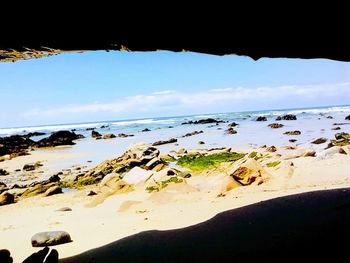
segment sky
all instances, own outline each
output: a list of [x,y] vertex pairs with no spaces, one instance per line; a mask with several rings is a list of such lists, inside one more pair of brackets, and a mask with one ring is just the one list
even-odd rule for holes
[[270,109],[296,108],[350,104],[350,63],[321,59],[304,60],[306,59],[265,58],[255,61],[248,57],[232,55],[218,56],[187,52],[179,53],[163,51],[157,52],[96,51],[80,53],[66,53],[44,58],[0,63],[0,128],[9,127],[19,127],[52,124],[72,123],[185,115]]

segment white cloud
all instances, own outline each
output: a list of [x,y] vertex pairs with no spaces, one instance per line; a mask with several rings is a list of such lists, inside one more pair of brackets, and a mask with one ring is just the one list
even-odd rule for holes
[[[245,107],[245,110],[266,108],[267,104],[270,108],[280,107],[288,108],[292,105],[297,105],[306,107],[316,102],[326,105],[346,100],[350,102],[350,83],[338,83],[336,84],[308,85],[295,85],[272,87],[265,86],[254,88],[244,88],[240,87],[236,88],[214,89],[205,91],[184,93],[171,90],[160,91],[149,94],[126,97],[107,103],[102,103],[98,102],[80,105],[66,105],[58,108],[46,109],[37,108],[26,112],[21,116],[28,119],[34,117],[47,117],[52,118],[59,116],[81,115],[85,117],[89,114],[102,114],[110,113],[114,116],[122,115],[127,116],[138,116],[146,113],[150,113],[154,116],[163,116],[164,113],[176,115],[185,108],[189,114],[196,110],[200,112],[205,113],[208,109],[220,111],[225,104],[228,109],[234,111],[238,111]],[[300,105],[303,101],[304,105]]]

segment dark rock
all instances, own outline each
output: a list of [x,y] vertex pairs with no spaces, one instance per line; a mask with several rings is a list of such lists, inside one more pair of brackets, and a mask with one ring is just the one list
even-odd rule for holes
[[89,131],[91,130],[92,131],[96,128],[92,127],[91,128],[87,128],[84,130]]
[[265,149],[269,152],[276,152],[277,150],[278,149],[274,146],[269,146],[271,147],[268,147]]
[[292,114],[286,114],[279,118],[278,116],[276,119],[277,120],[297,120],[297,119],[296,115]]
[[30,133],[23,135],[21,135],[25,138],[29,138],[35,136],[42,136],[47,134],[43,132],[30,132]]
[[9,174],[9,172],[7,170],[1,169],[0,170],[0,176],[10,175]]
[[57,245],[66,243],[71,242],[72,242],[72,240],[70,236],[67,232],[63,231],[51,231],[49,232],[41,232],[34,235],[31,239],[31,243],[33,247],[41,247]]
[[342,133],[337,133],[336,132],[335,137],[337,140],[345,138],[350,136],[349,133],[341,132]]
[[350,120],[350,115],[349,115],[345,117],[345,120]]
[[274,120],[279,121],[283,119],[281,118],[283,117],[279,116]]
[[119,137],[123,138],[135,136],[133,134],[129,134],[119,133],[118,136]]
[[62,212],[66,212],[71,211],[73,210],[69,207],[63,207],[61,208],[54,211]]
[[325,118],[330,119],[335,119],[331,116],[328,116]]
[[86,137],[82,134],[77,134],[77,139],[84,139]]
[[31,171],[36,169],[42,166],[44,166],[39,162],[37,162],[33,164],[25,164],[22,169],[22,170],[27,171]]
[[193,121],[183,122],[182,125],[189,124],[205,124],[214,123],[219,124],[217,123],[221,123],[225,122],[221,120],[217,120],[212,118],[207,118],[209,119],[203,119],[195,121]]
[[174,176],[176,174],[174,170],[168,170],[167,173],[168,176]]
[[9,250],[5,249],[0,249],[0,262],[3,263],[13,263],[13,257],[12,259],[11,254]]
[[291,139],[288,141],[293,143],[297,141],[297,139]]
[[92,138],[95,138],[102,137],[102,136],[99,132],[92,130],[91,134]]
[[260,116],[255,120],[258,121],[267,121],[267,118],[264,116]]
[[110,126],[108,125],[102,125],[100,128],[102,129],[107,128]]
[[141,131],[143,132],[147,132],[152,131],[150,129],[146,128]]
[[189,173],[186,174],[182,177],[186,178],[190,178],[192,175]]
[[116,135],[115,135],[111,133],[109,134],[107,134],[103,135],[103,139],[107,139],[116,138]]
[[234,122],[231,123],[227,126],[231,127],[235,127],[239,125],[240,124],[238,124]]
[[46,191],[44,195],[45,196],[49,196],[63,193],[61,188],[57,186],[53,186],[48,189]]
[[231,127],[227,129],[226,132],[228,134],[237,134],[237,131],[232,128],[234,127]]
[[[18,135],[12,135],[14,136],[4,137],[0,137],[0,156],[8,154],[25,153],[28,148],[32,147],[35,143],[34,141],[28,138]],[[13,157],[19,156],[19,154],[17,155],[13,155]]]
[[88,196],[92,196],[97,195],[97,193],[91,190],[92,191],[88,191],[90,192],[86,195]]
[[203,141],[199,141],[198,144],[205,144],[205,142]]
[[79,136],[73,132],[67,130],[63,130],[61,131],[55,132],[51,134],[48,138],[45,138],[37,142],[36,145],[38,147],[49,147],[65,145],[72,145],[76,144],[72,141],[79,138]]
[[22,171],[20,170],[22,169],[16,169],[13,171],[18,172]]
[[0,196],[0,206],[9,204],[14,203],[14,195],[7,192],[3,192]]
[[333,123],[333,125],[337,126],[340,125],[338,126],[343,125],[350,125],[350,123]]
[[188,137],[199,134],[203,133],[203,132],[201,129],[200,131],[196,131],[189,133],[186,134],[181,137]]
[[342,129],[338,126],[331,129],[332,130],[338,130]]
[[38,182],[31,184],[29,188],[28,188],[23,192],[21,196],[24,197],[30,197],[38,195],[44,193],[51,187],[55,185],[55,183],[46,184],[36,183]]
[[294,130],[296,131],[288,131],[283,134],[287,135],[299,135],[302,133],[298,130]]
[[328,140],[325,138],[319,138],[311,142],[313,144],[321,144],[326,142]]
[[171,139],[163,141],[157,141],[152,144],[152,146],[154,146],[166,144],[173,143],[177,142],[177,139],[175,138],[171,138]]
[[172,126],[168,126],[168,128],[175,128]]
[[275,128],[274,129],[283,127],[285,125],[278,123],[274,123],[267,125],[271,128]]

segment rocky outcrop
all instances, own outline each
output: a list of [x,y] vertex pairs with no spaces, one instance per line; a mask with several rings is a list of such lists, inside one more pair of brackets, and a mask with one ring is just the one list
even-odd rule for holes
[[196,131],[189,133],[186,134],[180,137],[188,137],[196,135],[203,133],[203,132],[201,129],[200,131]]
[[321,144],[326,142],[328,140],[325,138],[319,138],[311,142],[313,144]]
[[276,129],[279,128],[283,127],[285,125],[278,123],[271,123],[273,124],[269,124],[268,127]]
[[4,137],[0,137],[0,156],[6,155],[9,154],[14,154],[24,152],[29,148],[35,145],[34,141],[28,138],[18,135],[12,135],[14,136]]
[[109,139],[116,138],[116,135],[115,135],[111,133],[107,134],[105,134],[103,135],[103,139]]
[[264,116],[260,116],[256,118],[256,121],[267,121],[267,118]]
[[296,115],[292,114],[285,114],[287,115],[279,116],[275,119],[276,121],[285,120],[297,120],[297,119]]
[[26,189],[21,195],[22,198],[32,197],[46,192],[48,189],[56,185],[55,184],[55,183],[44,184],[38,183]]
[[53,186],[51,187],[45,191],[44,196],[49,196],[58,194],[63,193],[61,188],[58,186]]
[[173,143],[177,142],[177,139],[175,138],[170,138],[172,139],[161,141],[157,141],[152,144],[152,146],[156,146],[166,144]]
[[3,192],[0,196],[0,206],[6,205],[9,204],[14,203],[14,195],[11,194],[7,192]]
[[288,135],[300,135],[301,133],[301,131],[297,130],[293,130],[295,131],[287,131],[283,134]]
[[68,232],[62,231],[51,231],[49,232],[41,232],[34,235],[31,239],[31,243],[33,247],[41,247],[57,245],[66,243],[71,242],[72,242],[72,240]]
[[336,140],[331,140],[332,147],[333,146],[343,146],[350,145],[350,134],[348,133],[343,132],[335,134],[335,136]]
[[221,123],[225,122],[221,120],[217,120],[212,118],[206,118],[208,119],[203,119],[195,121],[193,121],[183,122],[182,125],[191,124],[209,124],[214,123],[219,124],[217,123]]
[[4,169],[0,169],[0,176],[4,176],[9,175],[9,172],[8,171]]
[[72,145],[76,144],[72,141],[82,138],[82,135],[77,134],[73,132],[67,130],[63,130],[61,131],[55,132],[53,133],[48,137],[41,140],[36,143],[36,147],[49,147],[65,145]]
[[92,130],[91,135],[92,138],[101,138],[102,136],[99,132]]

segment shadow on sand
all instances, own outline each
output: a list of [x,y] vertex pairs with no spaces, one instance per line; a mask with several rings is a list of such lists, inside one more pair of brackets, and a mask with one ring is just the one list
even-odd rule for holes
[[[313,192],[279,198],[224,212],[205,222],[183,229],[164,231],[149,231],[140,233],[83,253],[70,258],[60,259],[61,263],[100,262],[128,262],[132,263],[143,262],[215,262],[243,262],[258,261],[281,262],[293,260],[340,260],[348,257],[350,233],[350,188]],[[89,238],[94,238],[91,232]]]

